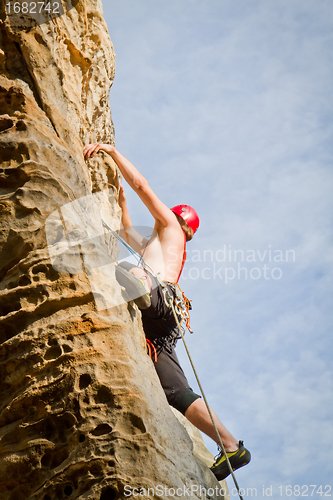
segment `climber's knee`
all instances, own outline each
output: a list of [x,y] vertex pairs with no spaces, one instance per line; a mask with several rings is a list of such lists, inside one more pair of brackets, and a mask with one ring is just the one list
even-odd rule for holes
[[184,415],[186,411],[193,402],[200,398],[199,394],[194,393],[192,389],[190,388],[186,388],[179,394],[171,404],[171,405]]
[[148,292],[150,292],[152,287],[152,283],[150,278],[148,274],[144,271],[144,269],[137,267],[133,267],[129,272],[139,279],[143,282],[144,282],[145,288],[146,288]]
[[152,283],[151,279],[148,274],[145,270],[130,263],[126,261],[121,261],[116,267],[116,277],[117,275],[117,267],[123,268],[127,271],[134,275],[138,279],[142,280],[147,291],[150,293],[152,288]]

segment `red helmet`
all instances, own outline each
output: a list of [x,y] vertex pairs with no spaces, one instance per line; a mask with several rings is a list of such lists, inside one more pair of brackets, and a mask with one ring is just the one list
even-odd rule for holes
[[199,226],[199,217],[197,213],[191,206],[185,205],[178,205],[170,209],[172,212],[180,216],[187,224],[193,231],[193,233],[195,233]]

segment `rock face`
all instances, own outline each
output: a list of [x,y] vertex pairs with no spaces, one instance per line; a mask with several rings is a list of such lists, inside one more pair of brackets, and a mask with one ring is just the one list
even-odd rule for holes
[[[205,466],[199,466],[193,456],[191,440],[168,406],[145,346],[139,311],[124,304],[104,309],[95,301],[99,291],[93,290],[92,270],[107,262],[95,244],[86,244],[84,259],[79,244],[70,246],[78,228],[62,218],[62,208],[75,200],[110,189],[113,195],[101,197],[102,211],[109,224],[116,228],[119,224],[119,209],[117,205],[117,170],[112,161],[103,154],[88,163],[83,160],[82,145],[95,141],[112,143],[114,139],[109,102],[109,91],[114,75],[114,52],[103,17],[100,0],[80,0],[65,14],[41,25],[18,26],[0,4],[0,203],[1,223],[0,246],[0,374],[0,488],[2,500],[42,500],[73,499],[106,500],[129,497],[134,488],[151,489],[149,498],[170,498],[170,487],[175,489],[174,498],[183,498],[184,488],[190,488],[194,498],[222,498],[219,494],[207,493],[208,488],[219,488],[219,484]],[[119,293],[111,270],[117,257],[117,245],[109,246],[109,272],[96,273],[95,280],[106,274],[111,295]],[[56,214],[62,224],[53,224],[47,234],[45,223]],[[55,266],[51,255],[62,255],[62,266]]]

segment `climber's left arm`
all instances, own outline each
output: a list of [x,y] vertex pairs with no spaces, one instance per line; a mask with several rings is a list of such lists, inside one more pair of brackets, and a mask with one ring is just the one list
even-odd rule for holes
[[131,219],[128,210],[123,186],[120,184],[119,188],[119,192],[118,203],[122,211],[122,223],[124,230],[124,235],[120,233],[121,236],[125,238],[132,248],[141,254],[146,246],[148,240],[140,235],[132,225]]

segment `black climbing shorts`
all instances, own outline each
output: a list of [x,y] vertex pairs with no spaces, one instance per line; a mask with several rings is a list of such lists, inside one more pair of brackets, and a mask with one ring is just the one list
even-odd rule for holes
[[188,408],[194,401],[200,397],[199,395],[195,394],[190,387],[183,371],[179,363],[178,358],[174,349],[168,350],[163,348],[158,351],[157,362],[154,361],[155,368],[168,401],[168,403],[179,411],[184,415]]
[[[143,327],[145,332],[146,338],[155,346],[157,354],[157,363],[153,360],[156,371],[167,398],[169,404],[184,414],[189,406],[200,396],[193,392],[181,367],[174,348],[176,344],[179,334],[177,324],[171,308],[165,304],[162,287],[153,275],[146,270],[152,282],[151,299],[151,305],[148,309],[141,310]],[[123,262],[118,264],[129,271],[135,266],[127,262]],[[170,294],[174,297],[174,290],[172,285],[165,282]]]

